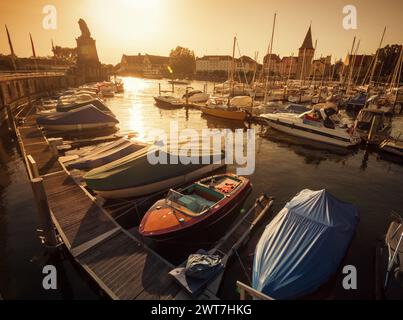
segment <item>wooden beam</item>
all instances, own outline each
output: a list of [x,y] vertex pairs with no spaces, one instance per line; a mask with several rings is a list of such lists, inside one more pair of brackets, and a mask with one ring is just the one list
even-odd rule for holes
[[264,294],[239,281],[237,281],[237,287],[240,291],[240,296],[241,300],[246,300],[246,294],[248,294],[253,298],[255,298],[261,300],[276,300]]
[[42,178],[35,178],[31,180],[31,184],[32,188],[37,204],[38,213],[45,239],[45,244],[51,247],[56,247],[58,243],[54,227],[51,216],[51,213],[48,204],[47,196],[45,190],[43,180]]

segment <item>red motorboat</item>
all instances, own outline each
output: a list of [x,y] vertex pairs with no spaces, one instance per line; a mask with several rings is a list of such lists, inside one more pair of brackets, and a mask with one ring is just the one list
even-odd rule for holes
[[171,190],[168,194],[166,198],[158,201],[150,208],[143,218],[139,227],[140,234],[151,239],[162,240],[167,240],[195,234],[223,219],[243,202],[251,189],[250,181],[246,178],[237,176],[233,174],[223,174],[203,179],[183,189],[177,191]]

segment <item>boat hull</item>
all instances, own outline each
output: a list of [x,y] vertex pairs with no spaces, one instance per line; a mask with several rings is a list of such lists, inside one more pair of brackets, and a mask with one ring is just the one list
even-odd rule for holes
[[248,115],[246,111],[231,111],[202,107],[201,109],[202,113],[207,115],[216,117],[221,118],[233,120],[243,121],[247,118],[247,114]]
[[174,103],[161,99],[156,98],[158,97],[154,97],[155,103],[156,101],[157,106],[168,108],[182,108],[183,106],[183,104],[181,103]]
[[311,140],[333,145],[343,147],[351,147],[355,145],[359,144],[359,141],[352,141],[351,139],[332,135],[324,132],[320,132],[309,128],[303,127],[299,127],[296,125],[274,120],[272,119],[264,118],[268,125],[274,129],[294,136]]
[[380,147],[382,151],[386,152],[399,156],[403,158],[403,143],[396,143],[391,141],[387,141],[387,142],[382,143]]
[[111,190],[98,190],[94,189],[93,191],[104,198],[109,199],[119,199],[124,198],[139,197],[151,194],[194,181],[209,173],[219,169],[225,166],[225,164],[222,163],[218,164],[213,164],[204,166],[201,168],[185,175],[169,178],[164,180],[149,184],[140,186],[135,186],[130,188]]

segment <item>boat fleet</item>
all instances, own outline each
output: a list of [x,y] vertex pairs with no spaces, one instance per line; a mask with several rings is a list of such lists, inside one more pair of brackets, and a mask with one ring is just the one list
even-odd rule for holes
[[[239,210],[253,188],[248,178],[225,172],[225,153],[212,150],[196,153],[201,155],[195,160],[189,152],[188,163],[170,160],[180,156],[156,144],[145,143],[128,136],[124,136],[80,152],[63,160],[64,166],[71,172],[80,172],[81,184],[98,198],[106,202],[125,200],[148,199],[154,200],[140,220],[137,232],[145,241],[171,243],[189,241],[197,234],[202,235]],[[336,274],[354,236],[359,220],[358,211],[353,205],[342,202],[325,190],[303,190],[292,198],[266,227],[255,249],[251,284],[253,289],[273,299],[296,299],[313,293]],[[261,102],[258,106],[251,96],[209,97],[200,109],[203,114],[233,121],[245,121],[254,115],[253,108],[265,109],[258,117],[267,126],[290,135],[345,148],[356,146],[363,141],[380,144],[381,149],[401,156],[402,138],[402,117],[394,113],[396,103],[390,104],[382,93],[355,92],[347,98],[336,100],[333,92],[325,101],[311,104],[292,103],[279,105],[272,102]],[[40,103],[37,124],[48,131],[68,132],[108,128],[116,126],[118,121],[112,111],[99,97],[95,86],[87,86],[61,93]],[[183,107],[180,100],[168,96],[155,98],[156,103],[169,107]],[[168,163],[151,163],[149,158],[155,155],[167,159]],[[203,91],[187,92],[189,100],[193,95],[206,97]],[[400,245],[396,243],[396,235],[389,235],[396,252]]]
[[107,93],[105,96],[105,92],[122,92],[124,87],[122,80],[115,80],[115,82],[105,82],[82,86],[78,88],[54,93],[51,98],[41,100],[36,106],[38,115],[37,124],[44,129],[50,132],[80,132],[109,129],[114,129],[119,122],[111,110],[106,105],[102,98],[113,96]]

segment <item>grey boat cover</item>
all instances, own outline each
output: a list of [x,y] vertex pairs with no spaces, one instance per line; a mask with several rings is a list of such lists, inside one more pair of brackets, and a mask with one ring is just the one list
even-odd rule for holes
[[191,278],[203,280],[206,279],[211,278],[212,275],[216,274],[217,271],[222,265],[220,256],[216,255],[211,255],[206,252],[198,252],[200,253],[193,254],[189,256],[187,261],[186,268],[186,276]]
[[93,149],[88,152],[84,154],[80,158],[75,161],[68,164],[69,169],[92,169],[106,164],[124,157],[137,151],[143,148],[147,147],[147,145],[142,143],[132,141],[128,139],[123,138],[116,141],[109,143],[106,145]]
[[112,114],[112,111],[102,102],[98,99],[94,99],[88,102],[78,103],[73,103],[65,105],[59,104],[56,107],[56,111],[59,112],[66,112],[74,110],[88,105],[92,105],[94,106],[103,112]]
[[[185,158],[191,162],[190,164],[183,164],[180,160],[175,163],[171,159],[171,155],[175,155],[153,146],[151,146],[140,150],[125,157],[105,165],[92,170],[84,176],[87,185],[90,189],[98,191],[107,191],[123,189],[146,185],[171,178],[186,175],[207,165],[202,163],[213,164],[217,158],[222,160],[225,156],[223,152],[218,154],[213,152],[205,153],[200,152],[198,157],[189,156]],[[148,158],[149,154],[155,155],[157,151],[159,158],[167,157],[167,164],[151,164]],[[200,164],[195,165],[196,161]]]
[[94,106],[92,105],[88,105],[68,112],[62,112],[54,113],[49,116],[39,117],[36,122],[40,125],[63,125],[84,124],[107,123],[119,123],[119,121],[114,117],[110,115],[106,114]]
[[330,279],[337,270],[348,248],[358,223],[358,211],[353,205],[341,202],[329,194],[326,190],[312,191],[307,189],[302,191],[285,206],[266,228],[256,247],[253,268],[253,288],[275,299],[294,299],[313,292]]

